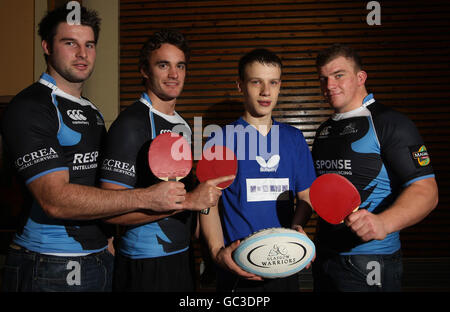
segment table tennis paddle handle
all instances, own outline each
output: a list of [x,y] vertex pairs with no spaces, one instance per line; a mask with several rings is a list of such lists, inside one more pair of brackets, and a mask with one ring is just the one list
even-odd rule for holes
[[[355,208],[352,212],[352,213],[356,212],[359,208],[359,206]],[[344,223],[344,221],[343,219],[340,223],[342,223],[340,224]]]

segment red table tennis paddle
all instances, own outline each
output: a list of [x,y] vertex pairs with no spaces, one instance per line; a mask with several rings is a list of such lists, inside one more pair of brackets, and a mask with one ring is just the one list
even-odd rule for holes
[[[224,146],[215,145],[203,151],[202,157],[198,162],[196,171],[197,177],[200,182],[204,182],[208,180],[230,175],[236,175],[237,171],[238,162],[234,152],[230,149]],[[226,181],[221,183],[216,186],[220,189],[225,189],[233,183],[233,179]],[[209,208],[201,211],[202,214],[209,214]]]
[[313,182],[310,188],[310,199],[312,207],[317,214],[323,219],[329,223],[334,224],[339,224],[350,214],[358,209],[361,202],[359,193],[355,186],[346,178],[338,174],[331,173],[322,175]]
[[192,155],[190,146],[187,140],[182,136],[177,133],[171,132],[167,132],[159,135],[151,142],[148,153],[149,166],[153,174],[160,179],[166,181],[177,181],[187,176],[192,168]]

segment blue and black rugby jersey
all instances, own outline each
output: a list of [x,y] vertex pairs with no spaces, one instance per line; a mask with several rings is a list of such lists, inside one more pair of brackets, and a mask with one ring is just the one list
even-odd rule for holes
[[[360,209],[366,209],[375,214],[382,212],[392,204],[401,192],[403,188],[418,180],[434,176],[429,156],[423,141],[416,127],[411,120],[401,113],[395,111],[375,101],[371,93],[364,100],[361,107],[352,111],[340,114],[335,114],[318,128],[314,142],[312,152],[316,170],[318,176],[327,173],[337,173],[345,177],[353,183],[360,193],[361,199]],[[399,232],[390,233],[384,240],[374,240],[364,243],[344,224],[332,225],[319,218],[316,240],[318,248],[343,254],[391,254],[400,248]]]
[[[112,183],[128,188],[134,188],[147,187],[162,181],[153,175],[148,164],[148,149],[153,139],[158,135],[165,132],[173,131],[184,135],[190,143],[191,130],[183,118],[176,113],[172,115],[166,115],[154,109],[147,94],[143,93],[142,97],[122,112],[109,129],[101,167],[101,181]],[[190,242],[192,213],[188,210],[163,219],[136,226],[128,226],[125,234],[121,237],[120,252],[124,255],[133,259],[154,258],[179,253],[188,249]],[[193,190],[193,178],[191,174],[179,181],[184,183],[187,191]]]
[[[92,186],[96,183],[99,155],[101,143],[106,133],[103,118],[94,105],[85,98],[77,98],[68,94],[57,88],[55,80],[49,75],[44,73],[39,81],[25,89],[15,96],[5,110],[2,120],[2,135],[6,150],[20,177],[28,184],[39,177],[52,172],[63,170],[68,170],[70,183]],[[47,216],[36,200],[32,199],[23,227],[19,230],[14,239],[15,243],[35,252],[43,253],[64,254],[73,253],[82,254],[94,252],[104,249],[107,244],[106,237],[98,221],[75,221],[54,219]]]

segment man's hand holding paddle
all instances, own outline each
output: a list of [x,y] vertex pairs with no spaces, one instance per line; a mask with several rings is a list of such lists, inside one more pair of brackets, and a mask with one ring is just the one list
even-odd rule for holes
[[235,175],[230,175],[228,176],[224,176],[213,179],[208,180],[199,184],[194,190],[186,194],[186,198],[182,205],[184,209],[199,211],[213,207],[218,205],[219,199],[223,192],[216,186],[222,183],[234,179]]
[[369,241],[374,239],[378,240],[382,240],[386,237],[387,233],[384,222],[381,215],[377,215],[372,213],[365,209],[361,209],[352,213],[346,217],[344,221],[347,226],[354,232],[364,241]]
[[367,241],[375,239],[380,240],[384,239],[388,233],[381,215],[374,214],[365,209],[358,210],[361,200],[357,189],[345,178],[337,174],[325,174],[316,179],[311,187],[310,192],[311,203],[314,209],[321,218],[332,224],[338,224],[343,222],[364,241]]
[[188,175],[192,168],[192,155],[189,143],[184,137],[176,133],[170,132],[159,134],[150,145],[148,153],[148,160],[150,169],[154,175],[163,181],[168,181],[163,183],[159,183],[153,186],[158,189],[154,203],[158,203],[160,211],[171,210],[187,210],[200,211],[217,205],[221,194],[218,185],[230,180],[234,180],[234,175],[230,175],[211,178],[202,182],[192,191],[187,193],[182,182],[178,182]]

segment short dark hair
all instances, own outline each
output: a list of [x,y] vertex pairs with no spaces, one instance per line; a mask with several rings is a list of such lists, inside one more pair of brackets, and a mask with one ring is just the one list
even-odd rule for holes
[[269,50],[262,48],[258,48],[260,49],[255,49],[245,54],[239,61],[238,72],[239,70],[239,77],[242,82],[245,78],[245,69],[247,65],[254,62],[258,62],[262,64],[268,64],[278,66],[282,69],[282,62],[280,58],[276,54]]
[[138,68],[139,66],[139,71],[144,70],[144,72],[148,72],[149,68],[149,62],[148,57],[151,52],[160,48],[162,44],[166,43],[171,44],[175,46],[181,50],[184,54],[187,63],[189,62],[190,54],[190,50],[187,39],[185,38],[183,34],[176,30],[172,29],[161,29],[156,32],[149,37],[142,47],[140,51],[139,61]]
[[[57,28],[60,23],[67,22],[67,17],[71,10],[67,9],[65,4],[51,11],[48,11],[39,24],[38,33],[42,40],[45,40],[48,44],[51,51],[53,48],[53,39],[56,34]],[[95,43],[97,43],[99,37],[101,20],[96,11],[88,9],[82,6],[80,8],[80,25],[87,26],[91,27],[94,33]]]
[[327,48],[320,51],[319,52],[316,58],[316,66],[319,71],[324,66],[335,59],[341,56],[354,61],[355,66],[355,71],[358,71],[362,69],[362,62],[361,58],[357,52],[357,51],[350,47],[345,45],[339,44],[334,44]]

